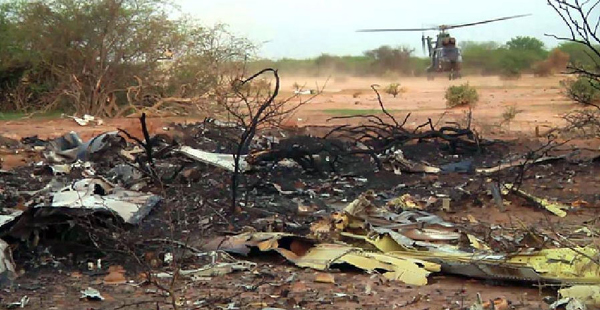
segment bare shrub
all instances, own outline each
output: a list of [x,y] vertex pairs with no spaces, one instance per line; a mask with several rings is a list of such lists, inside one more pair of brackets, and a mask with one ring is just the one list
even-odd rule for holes
[[402,90],[399,83],[391,83],[385,88],[385,92],[388,94],[392,95],[394,98],[398,97],[396,96],[402,92]]
[[564,118],[569,125],[562,132],[578,132],[585,136],[600,137],[600,68],[597,60],[600,56],[600,51],[598,47],[600,43],[600,34],[598,30],[597,19],[592,18],[597,11],[598,1],[576,1],[548,0],[548,3],[561,18],[570,31],[567,37],[552,36],[557,39],[566,41],[584,49],[583,53],[588,57],[586,63],[593,65],[585,65],[578,60],[571,60],[567,67],[568,72],[577,76],[577,80],[569,80],[561,82],[566,88],[566,95],[575,101],[585,106],[595,108],[580,110],[567,114]]
[[536,63],[533,68],[534,75],[538,77],[544,77],[551,76],[553,73],[553,68],[551,64],[546,60],[544,60]]
[[521,78],[522,74],[521,70],[516,68],[507,68],[503,70],[502,70],[499,77],[500,77],[501,80],[517,80]]
[[561,83],[566,87],[566,95],[571,99],[583,105],[590,106],[594,106],[599,107],[600,103],[600,82],[596,80],[581,76],[574,80],[566,80]]
[[585,53],[596,66],[585,66],[572,61],[568,66],[569,73],[576,74],[579,78],[574,82],[567,84],[567,95],[576,101],[586,105],[592,105],[598,108],[598,93],[600,90],[600,75],[598,63],[596,60],[600,55],[600,50],[597,45],[600,44],[600,34],[598,33],[597,20],[595,22],[592,17],[596,11],[598,5],[598,1],[574,1],[574,2],[558,0],[548,0],[548,3],[562,19],[569,29],[570,35],[567,37],[558,37],[553,35],[554,38],[575,43],[586,48]]
[[446,104],[447,107],[450,108],[462,106],[466,106],[473,107],[479,100],[479,96],[477,90],[473,87],[466,83],[461,85],[448,87],[445,94]]
[[567,114],[562,118],[569,124],[562,131],[563,134],[565,134],[582,138],[596,138],[600,137],[600,111],[596,110],[591,110],[588,109],[584,110],[577,110]]
[[[280,90],[280,78],[277,70],[268,67],[247,78],[241,77],[236,77],[231,80],[228,87],[222,87],[219,92],[220,97],[216,100],[225,117],[245,129],[237,144],[236,151],[234,155],[234,172],[231,179],[231,213],[238,211],[238,189],[240,181],[242,156],[248,153],[252,141],[258,129],[271,128],[281,128],[283,123],[287,123],[299,108],[308,103],[314,98],[322,93],[323,88],[319,88],[307,99],[302,99],[298,93],[290,97],[281,99],[277,98]],[[270,80],[258,78],[267,73],[272,73],[274,85],[272,88]]]
[[516,117],[519,113],[523,112],[522,110],[518,110],[516,106],[512,105],[505,108],[502,114],[502,124],[506,124],[510,127],[510,124]]
[[566,53],[555,47],[550,53],[547,59],[536,63],[533,68],[534,75],[542,77],[549,76],[566,70],[569,60],[569,54]]

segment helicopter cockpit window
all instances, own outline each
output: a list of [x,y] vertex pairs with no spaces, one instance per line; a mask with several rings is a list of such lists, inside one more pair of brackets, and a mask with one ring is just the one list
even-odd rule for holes
[[444,60],[447,61],[459,61],[460,55],[460,50],[457,48],[444,48],[442,51],[441,55]]

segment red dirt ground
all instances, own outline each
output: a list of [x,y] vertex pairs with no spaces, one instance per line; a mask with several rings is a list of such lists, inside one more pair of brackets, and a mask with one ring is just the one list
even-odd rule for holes
[[[295,122],[300,126],[336,124],[325,121],[330,117],[347,115],[361,110],[372,113],[379,110],[379,105],[369,85],[378,84],[383,88],[391,82],[399,82],[406,91],[396,98],[382,92],[382,99],[387,109],[400,118],[410,111],[412,115],[407,126],[423,123],[429,117],[436,121],[444,114],[443,121],[456,121],[464,118],[464,109],[445,109],[444,90],[450,85],[468,83],[478,89],[480,100],[473,112],[474,124],[484,129],[481,134],[502,132],[531,135],[536,126],[551,127],[563,124],[560,116],[577,108],[577,105],[564,96],[560,81],[569,77],[563,76],[541,78],[530,76],[525,76],[518,80],[502,80],[497,77],[466,77],[460,80],[449,81],[443,78],[428,82],[425,78],[400,78],[396,80],[377,78],[326,78],[283,76],[281,99],[292,93],[294,83],[307,86],[307,88],[325,87],[323,94],[301,109],[295,116]],[[41,138],[55,137],[74,129],[85,139],[104,131],[122,128],[139,132],[138,124],[135,118],[128,118],[104,120],[104,126],[95,126],[81,127],[69,118],[45,120],[20,120],[0,122],[0,135],[11,137],[20,137],[37,135]],[[166,117],[150,119],[150,126],[158,132],[167,124],[173,122],[194,122],[199,117]],[[499,127],[504,109],[514,105],[519,112],[509,126]]]
[[[303,127],[314,125],[333,125],[351,122],[353,120],[339,120],[327,121],[331,117],[362,113],[373,113],[379,111],[379,103],[369,85],[378,84],[383,88],[390,83],[399,82],[405,91],[396,98],[382,92],[382,99],[387,109],[399,119],[403,119],[407,113],[411,113],[411,117],[407,123],[408,127],[419,125],[429,118],[442,124],[447,121],[465,122],[466,114],[465,108],[445,109],[444,90],[450,85],[468,83],[478,89],[480,99],[473,111],[473,125],[482,136],[489,137],[512,139],[516,137],[534,136],[536,126],[542,132],[554,127],[564,125],[561,116],[580,107],[564,96],[560,81],[569,78],[565,76],[558,76],[542,78],[525,76],[518,80],[503,80],[497,77],[466,77],[460,80],[449,81],[442,78],[430,82],[423,78],[401,78],[397,79],[340,77],[325,78],[282,76],[282,97],[291,96],[294,83],[315,89],[325,87],[323,93],[308,104],[302,107],[287,124]],[[92,125],[82,127],[69,118],[57,119],[23,119],[11,121],[0,121],[0,135],[16,139],[36,135],[43,139],[58,137],[70,131],[75,131],[85,140],[103,132],[121,128],[141,138],[141,132],[137,118],[106,119],[102,126]],[[148,118],[150,132],[162,133],[171,122],[195,122],[203,118],[192,116],[188,117],[172,117]],[[510,124],[502,123],[502,114],[509,106],[515,106],[519,112]],[[8,169],[22,162],[22,157],[4,153],[4,168]]]

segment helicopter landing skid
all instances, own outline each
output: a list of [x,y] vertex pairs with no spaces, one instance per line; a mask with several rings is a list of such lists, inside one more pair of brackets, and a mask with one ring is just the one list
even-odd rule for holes
[[461,73],[458,71],[452,71],[448,72],[427,72],[427,80],[430,81],[434,80],[436,76],[439,77],[447,74],[448,79],[451,80],[461,79],[462,77]]
[[448,75],[449,79],[449,80],[453,80],[462,78],[462,77],[459,71],[450,71]]

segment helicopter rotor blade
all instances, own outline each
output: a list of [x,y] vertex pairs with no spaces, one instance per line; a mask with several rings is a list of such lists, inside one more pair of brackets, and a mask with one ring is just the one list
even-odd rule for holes
[[407,32],[426,31],[437,30],[442,31],[456,28],[465,27],[483,24],[500,21],[524,17],[532,15],[533,14],[523,14],[521,15],[517,15],[487,20],[477,22],[461,24],[453,25],[441,25],[432,27],[418,28],[405,28],[393,29],[395,28],[387,29],[360,29],[355,32]]
[[483,24],[499,21],[507,20],[512,19],[524,17],[532,15],[533,14],[520,14],[522,15],[517,15],[499,18],[482,21],[470,23],[461,24],[453,25],[443,25],[439,26],[440,31],[441,30],[445,30],[463,27],[465,27]]
[[355,31],[358,32],[412,32],[421,31],[436,30],[439,28],[437,27],[432,27],[430,28],[414,28],[394,29],[362,29]]

